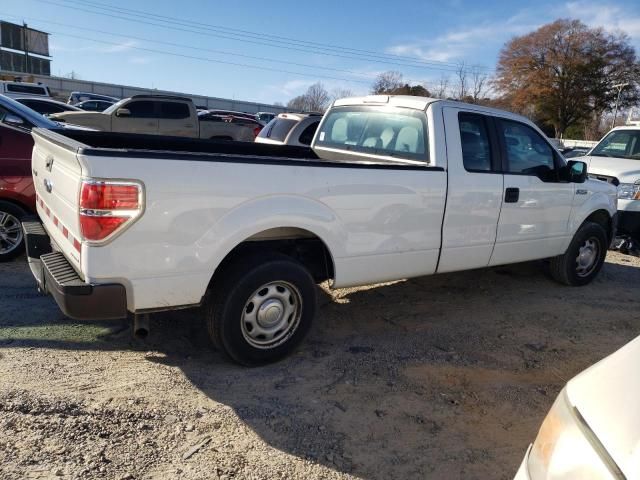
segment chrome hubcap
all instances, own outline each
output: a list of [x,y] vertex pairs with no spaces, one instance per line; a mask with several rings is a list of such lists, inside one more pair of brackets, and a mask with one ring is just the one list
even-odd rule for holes
[[282,344],[294,333],[299,324],[302,304],[301,295],[296,287],[286,282],[278,281],[265,284],[254,292],[245,305],[241,320],[242,333],[246,341],[254,347],[262,349],[270,349]]
[[590,238],[580,247],[576,261],[576,272],[578,276],[583,277],[588,276],[596,267],[599,255],[599,246],[597,240],[594,238]]
[[0,211],[0,254],[8,254],[17,248],[22,242],[23,238],[23,234],[20,222],[18,219],[9,213]]

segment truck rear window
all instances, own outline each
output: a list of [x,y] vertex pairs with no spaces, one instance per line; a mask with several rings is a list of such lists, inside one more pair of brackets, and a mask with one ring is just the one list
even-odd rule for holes
[[7,84],[6,87],[8,92],[18,93],[31,94],[47,96],[48,95],[46,89],[43,87],[26,85],[16,84]]
[[284,141],[291,130],[298,122],[298,120],[275,117],[266,127],[264,127],[258,136],[277,141]]
[[337,149],[364,153],[371,155],[388,156],[416,160],[427,161],[426,124],[426,115],[421,111],[402,108],[363,106],[365,107],[339,107],[330,112],[325,119],[316,140],[315,147]]

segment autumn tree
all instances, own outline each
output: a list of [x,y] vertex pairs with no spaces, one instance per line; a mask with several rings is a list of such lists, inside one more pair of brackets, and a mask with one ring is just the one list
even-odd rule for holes
[[620,96],[620,106],[625,107],[638,101],[640,93],[637,81],[639,70],[635,52],[626,35],[606,33],[602,28],[590,28],[578,20],[560,19],[524,36],[513,38],[501,50],[496,73],[495,87],[513,109],[553,126],[556,137],[561,137],[569,126],[583,123],[613,108],[618,92],[614,85],[622,83],[629,83]]

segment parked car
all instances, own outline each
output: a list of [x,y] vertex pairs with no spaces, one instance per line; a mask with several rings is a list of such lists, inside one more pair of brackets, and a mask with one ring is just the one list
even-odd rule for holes
[[565,158],[575,158],[585,156],[590,150],[590,148],[584,147],[569,147],[571,148],[566,148],[561,150],[561,152]]
[[276,113],[270,112],[259,112],[255,114],[255,118],[261,123],[264,125],[268,124],[276,115]]
[[89,111],[101,112],[105,110],[115,103],[117,103],[113,101],[101,100],[85,100],[74,105],[78,108],[82,110]]
[[[144,331],[147,312],[202,305],[212,342],[238,363],[254,366],[282,358],[301,342],[315,317],[316,284],[331,279],[333,288],[339,288],[539,259],[549,259],[551,275],[562,284],[577,286],[591,282],[601,269],[615,227],[616,191],[612,185],[587,179],[584,162],[566,162],[531,121],[514,113],[451,101],[402,96],[375,96],[336,100],[321,121],[310,148],[237,142],[218,142],[98,132],[56,132],[34,129],[33,169],[41,224],[27,224],[28,248],[29,264],[40,287],[51,293],[66,316],[83,319],[123,318],[133,313],[135,330]],[[532,147],[524,152],[511,152],[503,147],[507,134]],[[46,254],[52,241],[59,247]]]
[[618,233],[628,245],[622,249],[635,250],[640,249],[640,126],[624,126],[615,128],[608,133],[583,159],[588,165],[589,175],[593,178],[601,180],[611,184],[617,188],[618,196]]
[[38,83],[33,83],[9,81],[0,81],[0,94],[10,97],[37,97],[35,98],[51,97],[49,88],[45,85]]
[[0,94],[0,122],[14,126],[30,129],[34,127],[45,128],[61,128],[61,125],[47,118],[30,108],[12,98]]
[[74,106],[70,105],[47,98],[23,97],[16,97],[15,100],[20,103],[43,115],[48,115],[53,113],[57,113],[69,111],[81,111],[81,109]]
[[224,113],[221,111],[208,110],[208,111],[198,113],[198,117],[200,121],[226,122],[252,129],[254,138],[259,134],[263,127],[264,126],[251,115],[246,114]]
[[48,129],[78,128],[70,125],[63,126],[47,118],[15,100],[0,94],[0,262],[12,259],[23,251],[24,247],[22,230],[15,232],[14,225],[27,216],[35,214],[35,194],[31,169],[31,159],[33,147],[33,139],[30,132],[33,127]]
[[106,95],[84,92],[75,91],[70,93],[67,103],[74,105],[81,102],[89,100],[96,100],[107,101],[113,103],[119,102],[120,98],[115,97]]
[[255,139],[256,143],[264,143],[282,145],[309,146],[312,140],[323,115],[314,113],[306,114],[300,114],[284,113],[277,116],[266,125]]
[[160,95],[138,95],[121,100],[102,112],[68,112],[51,115],[52,119],[92,128],[103,131],[160,135],[210,139],[244,141],[253,141],[255,137],[253,128],[248,125],[224,121],[198,113],[191,99],[183,97]]
[[6,124],[0,121],[0,263],[14,258],[24,250],[24,238],[20,222],[29,214],[35,214],[35,193],[31,171],[31,153],[33,146],[33,139],[27,129]]
[[228,110],[214,109],[207,109],[206,112],[210,114],[224,117],[229,116],[246,118],[255,122],[257,122],[254,114],[242,112]]
[[635,479],[640,478],[640,381],[637,367],[640,362],[640,341],[639,337],[570,380],[560,393],[544,421],[533,444],[529,446],[515,480],[597,479],[602,480]]

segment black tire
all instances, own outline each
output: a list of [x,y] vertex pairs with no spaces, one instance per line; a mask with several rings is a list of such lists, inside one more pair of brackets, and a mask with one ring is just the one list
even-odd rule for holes
[[[557,281],[563,284],[571,286],[581,286],[590,283],[597,275],[602,267],[607,253],[608,243],[607,234],[605,230],[600,224],[592,222],[585,222],[577,231],[565,254],[550,259],[550,272],[552,277]],[[582,261],[588,263],[585,259],[578,259],[581,254],[581,249],[585,249],[585,255],[592,255],[594,258],[593,263],[586,266],[578,262]],[[594,246],[597,250],[593,251]]]
[[[253,256],[235,263],[224,270],[214,282],[213,289],[205,308],[206,322],[209,335],[215,347],[237,363],[247,366],[259,366],[282,359],[298,346],[310,329],[316,311],[316,289],[314,281],[305,267],[290,257],[275,254],[267,256]],[[275,325],[268,330],[268,335],[273,333],[273,339],[259,333],[271,322]],[[294,313],[289,313],[292,308]]]
[[[24,250],[24,239],[20,223],[18,226],[20,230],[18,236],[19,242],[16,246],[12,246],[14,238],[14,230],[15,220],[21,221],[27,214],[27,212],[15,204],[0,200],[0,262],[5,262],[13,259],[20,255]],[[5,229],[10,222],[11,230],[8,237]]]

